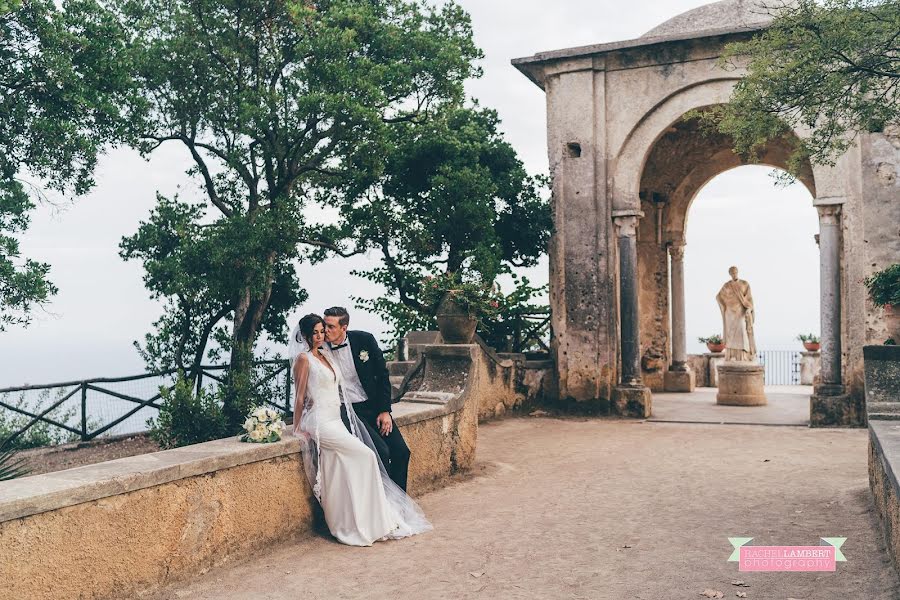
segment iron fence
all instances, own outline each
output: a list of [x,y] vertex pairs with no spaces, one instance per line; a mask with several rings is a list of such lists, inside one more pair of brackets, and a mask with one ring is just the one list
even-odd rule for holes
[[[30,431],[32,439],[26,445],[46,445],[80,440],[87,441],[101,436],[145,432],[147,419],[159,413],[162,391],[174,385],[178,370],[172,370],[118,378],[100,378],[52,384],[20,386],[0,389],[0,445],[13,445]],[[264,401],[272,406],[287,413],[293,408],[291,373],[286,360],[259,361],[255,366],[255,385],[259,388],[264,386],[272,391],[271,398]],[[211,391],[223,383],[228,366],[213,365],[200,367],[194,379],[194,390]]]
[[765,350],[757,352],[759,363],[765,367],[765,385],[800,385],[800,364],[801,356],[800,352],[787,350]]

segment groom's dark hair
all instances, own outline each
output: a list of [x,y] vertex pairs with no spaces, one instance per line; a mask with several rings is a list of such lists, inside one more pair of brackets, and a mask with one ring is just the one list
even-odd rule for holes
[[350,319],[349,318],[349,314],[346,308],[337,306],[326,309],[324,312],[325,316],[335,317],[339,317],[339,324],[342,326],[349,326]]

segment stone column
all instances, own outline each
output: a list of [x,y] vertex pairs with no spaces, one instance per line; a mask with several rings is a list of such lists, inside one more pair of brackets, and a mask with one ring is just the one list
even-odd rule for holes
[[840,263],[840,247],[841,243],[840,220],[841,205],[826,205],[818,207],[820,227],[820,283],[821,355],[821,386],[830,388],[824,395],[838,395],[843,393],[841,366],[841,338],[840,334],[841,316]]
[[618,248],[619,268],[620,351],[621,355],[621,368],[620,383],[613,392],[612,412],[623,416],[646,417],[650,415],[651,394],[649,389],[641,381],[641,366],[638,289],[637,228],[639,218],[644,214],[640,211],[615,211],[613,217]]
[[674,242],[668,246],[670,257],[672,321],[672,364],[665,377],[665,391],[680,392],[690,392],[694,390],[696,384],[695,376],[687,364],[685,300],[684,281],[684,242]]
[[840,263],[841,249],[841,204],[822,204],[816,206],[819,215],[820,231],[819,235],[820,269],[821,366],[819,384],[815,387],[811,402],[810,426],[844,426],[856,423],[861,417],[848,396],[842,383],[841,360],[841,267]]

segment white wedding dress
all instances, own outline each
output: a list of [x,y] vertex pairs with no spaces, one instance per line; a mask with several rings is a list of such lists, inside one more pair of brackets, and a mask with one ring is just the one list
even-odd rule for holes
[[[416,503],[389,478],[367,433],[349,403],[343,401],[340,388],[342,376],[336,364],[330,360],[331,370],[307,350],[304,354],[310,368],[302,368],[297,383],[297,396],[305,398],[299,428],[311,436],[303,448],[304,465],[315,494],[323,508],[327,524],[332,535],[345,545],[369,546],[377,540],[402,538],[431,530],[431,526]],[[352,424],[353,433],[349,432],[342,421],[340,411],[343,402]],[[326,351],[321,354],[328,359]]]

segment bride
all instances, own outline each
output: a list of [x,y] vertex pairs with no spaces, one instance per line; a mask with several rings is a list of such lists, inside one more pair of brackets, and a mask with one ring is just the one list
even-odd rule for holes
[[[353,411],[352,404],[344,399],[341,389],[342,375],[337,366],[322,349],[325,336],[323,319],[314,313],[302,318],[292,333],[289,347],[295,384],[294,433],[303,440],[302,452],[305,470],[317,499],[323,508],[327,524],[332,535],[346,545],[369,546],[375,541],[401,538],[429,531],[432,527],[417,504],[391,480],[377,453],[366,429]],[[342,403],[349,418],[351,432],[344,426],[340,413]]]

